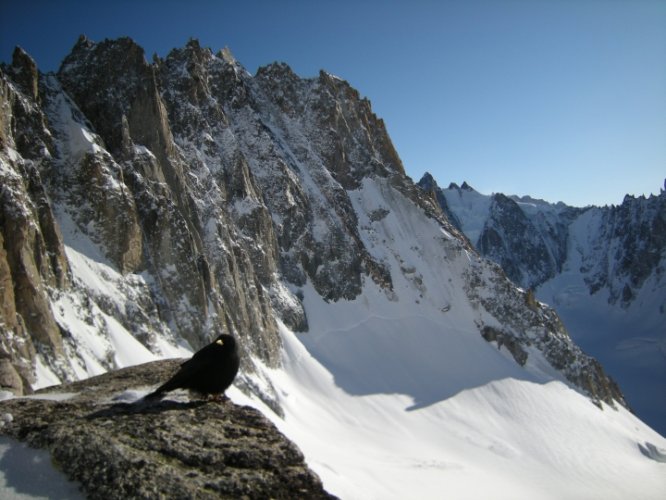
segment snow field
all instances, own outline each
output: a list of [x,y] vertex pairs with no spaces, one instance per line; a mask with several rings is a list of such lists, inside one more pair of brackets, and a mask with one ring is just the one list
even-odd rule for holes
[[[666,486],[665,466],[640,452],[648,444],[666,451],[666,441],[624,409],[598,408],[589,399],[567,386],[536,350],[531,352],[525,369],[480,336],[474,322],[480,313],[469,306],[455,278],[464,266],[473,265],[464,252],[443,250],[436,223],[413,216],[407,201],[396,195],[390,201],[390,214],[374,224],[366,216],[387,200],[386,187],[367,180],[361,190],[352,195],[367,248],[391,268],[395,293],[387,293],[367,279],[363,295],[352,301],[324,302],[310,285],[302,289],[310,330],[296,335],[281,325],[284,353],[283,370],[266,370],[278,393],[286,418],[282,419],[263,407],[279,428],[302,448],[310,465],[322,478],[327,489],[344,499],[438,498],[587,499],[660,498]],[[248,403],[248,398],[234,391],[231,398]],[[444,314],[440,306],[444,301],[451,307]],[[435,265],[448,255],[447,266]],[[388,246],[372,243],[391,239]]]
[[278,389],[285,418],[281,419],[257,401],[250,400],[235,389],[229,393],[234,401],[259,407],[302,449],[310,466],[319,474],[328,490],[344,499],[405,498],[466,498],[585,499],[660,498],[666,479],[664,465],[646,457],[638,446],[648,443],[665,450],[666,441],[623,409],[597,408],[588,399],[556,380],[543,384],[509,377],[463,391],[424,408],[413,409],[413,398],[401,393],[353,395],[336,386],[334,375],[323,367],[300,342],[307,334],[296,335],[282,327],[285,369],[269,371],[268,375]]

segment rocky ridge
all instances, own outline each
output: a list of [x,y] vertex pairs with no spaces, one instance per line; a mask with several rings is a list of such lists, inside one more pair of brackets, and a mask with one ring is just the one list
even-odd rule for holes
[[426,173],[417,184],[424,190],[433,193],[442,209],[458,228],[467,234],[475,248],[484,256],[499,264],[507,275],[517,284],[527,289],[533,289],[561,271],[567,256],[568,226],[583,210],[561,204],[553,207],[552,212],[545,211],[535,214],[523,208],[525,204],[512,197],[499,193],[488,196],[481,195],[465,182],[461,187],[453,183],[446,189],[440,188],[432,175]]
[[[536,348],[569,382],[597,401],[624,403],[620,390],[571,340],[554,313],[511,284],[499,267],[481,259],[433,199],[408,179],[380,118],[348,83],[323,71],[315,78],[298,78],[286,64],[272,64],[251,75],[225,50],[215,53],[194,41],[148,63],[141,48],[128,38],[95,43],[82,36],[56,74],[41,74],[27,54],[17,48],[12,63],[1,67],[3,120],[0,124],[2,187],[0,277],[2,281],[2,385],[16,393],[28,392],[36,382],[72,380],[136,363],[136,351],[147,357],[167,357],[202,346],[220,329],[238,336],[244,360],[239,384],[278,409],[274,388],[260,367],[276,368],[281,364],[279,324],[298,332],[308,330],[307,316],[301,297],[307,284],[328,302],[355,299],[370,280],[394,301],[411,300],[392,289],[395,276],[375,246],[392,244],[371,239],[398,199],[405,200],[413,217],[432,219],[442,232],[439,262],[453,274],[459,265],[465,285],[459,290],[479,313],[471,326],[488,340],[510,346],[519,365]],[[365,215],[350,195],[362,192],[369,180],[382,187],[385,199]],[[406,265],[399,269],[423,296],[422,280]]]
[[[509,196],[499,193],[485,197],[466,184],[462,188],[452,183],[448,189],[441,189],[429,173],[419,181],[419,186],[427,192],[432,192],[442,209],[459,229],[472,225],[477,226],[472,234],[472,243],[481,254],[498,263],[512,280],[524,288],[535,289],[561,272],[568,263],[571,232],[584,219],[588,234],[578,248],[582,261],[579,269],[591,295],[603,289],[609,290],[608,303],[628,307],[648,278],[653,274],[659,281],[663,275],[666,257],[666,192],[656,195],[636,197],[627,195],[620,206],[575,208],[562,203],[552,204],[527,197]],[[476,213],[462,213],[459,202],[455,208],[452,203],[469,196],[486,198],[489,206]],[[470,223],[473,217],[480,218],[476,223]]]

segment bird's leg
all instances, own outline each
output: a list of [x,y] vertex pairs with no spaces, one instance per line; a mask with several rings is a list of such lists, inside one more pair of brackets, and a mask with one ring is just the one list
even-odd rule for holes
[[214,393],[216,394],[211,394],[209,397],[211,401],[218,403],[228,402],[228,398],[226,395],[219,393]]

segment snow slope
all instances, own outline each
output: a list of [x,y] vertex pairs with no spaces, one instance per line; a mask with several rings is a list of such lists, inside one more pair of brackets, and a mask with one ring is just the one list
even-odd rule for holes
[[[664,311],[666,300],[666,284],[663,279],[664,251],[659,255],[658,240],[663,238],[663,225],[659,226],[659,219],[664,220],[663,195],[647,199],[627,197],[620,207],[576,209],[560,203],[552,204],[527,197],[511,199],[518,205],[533,228],[533,235],[541,239],[561,268],[545,281],[536,279],[525,265],[521,270],[535,289],[537,299],[555,308],[573,339],[584,351],[598,359],[612,378],[617,381],[632,409],[662,435],[666,435],[666,354],[666,333]],[[505,238],[512,236],[502,228],[493,228],[489,208],[493,198],[470,189],[452,188],[441,190],[451,212],[460,222],[461,228],[475,245],[479,243],[479,233],[492,229]],[[644,281],[634,278],[635,269],[647,275]],[[517,244],[529,248],[524,240]],[[526,257],[517,258],[525,263]]]
[[[360,190],[351,193],[369,249],[373,241],[394,240],[396,254],[386,253],[381,257],[391,268],[395,294],[388,294],[367,279],[362,296],[352,301],[325,302],[308,284],[302,291],[311,331],[296,335],[281,325],[284,350],[283,370],[266,370],[267,376],[275,385],[285,415],[282,419],[254,400],[290,438],[297,442],[329,491],[345,499],[402,498],[469,498],[582,499],[661,498],[666,484],[666,465],[650,457],[648,450],[655,450],[657,459],[666,449],[666,440],[622,408],[598,407],[570,386],[533,351],[525,368],[520,368],[508,354],[482,339],[474,328],[475,311],[453,291],[460,285],[432,260],[441,256],[441,231],[433,221],[413,218],[406,201],[387,197],[386,187],[366,180]],[[364,224],[363,217],[389,198],[391,211],[380,223]],[[234,390],[232,397],[240,403],[248,399]],[[465,255],[449,266],[464,266]],[[376,245],[377,256],[388,247]]]
[[[283,329],[285,348],[285,371],[274,371],[272,378],[280,388],[280,400],[286,414],[284,420],[272,415],[281,430],[300,445],[310,465],[322,478],[328,491],[346,499],[435,498],[588,499],[661,498],[666,479],[664,464],[648,458],[642,451],[652,445],[664,450],[666,442],[625,410],[599,409],[586,398],[557,381],[542,383],[509,377],[468,389],[428,407],[411,410],[414,399],[400,391],[359,395],[350,394],[334,383],[337,373],[326,370],[301,342],[306,335],[297,336]],[[378,374],[393,378],[390,363],[377,366]],[[365,308],[357,303],[347,305],[359,312]],[[244,403],[244,397],[234,392],[233,399]],[[335,336],[337,332],[329,330],[324,336]]]

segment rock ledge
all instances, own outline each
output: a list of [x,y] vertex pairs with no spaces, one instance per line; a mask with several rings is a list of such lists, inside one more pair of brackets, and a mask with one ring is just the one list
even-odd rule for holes
[[93,499],[159,498],[335,498],[324,491],[321,481],[306,465],[299,449],[285,437],[257,410],[228,401],[216,402],[201,400],[165,400],[153,403],[122,402],[123,397],[131,399],[131,389],[145,389],[160,382],[176,370],[179,360],[165,360],[123,369],[86,380],[45,389],[28,398],[14,399],[0,403],[0,413],[7,416],[0,433],[49,451],[53,461],[70,479],[80,482],[87,497]]

